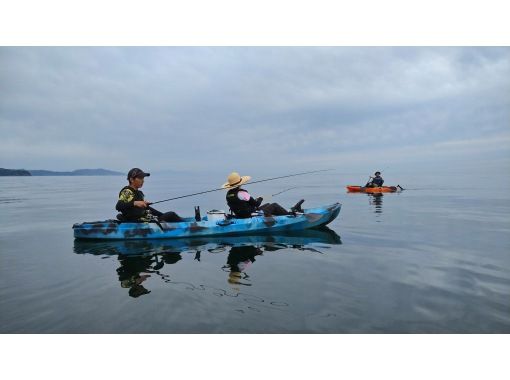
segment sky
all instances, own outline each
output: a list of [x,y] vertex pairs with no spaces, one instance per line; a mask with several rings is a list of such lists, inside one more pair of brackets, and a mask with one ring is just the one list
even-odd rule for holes
[[510,47],[169,47],[0,47],[0,167],[15,169],[73,170],[83,168],[104,168],[124,172],[135,166],[149,171],[266,173],[279,174],[329,168],[367,173],[389,167],[402,171],[430,170],[503,171],[510,169]]

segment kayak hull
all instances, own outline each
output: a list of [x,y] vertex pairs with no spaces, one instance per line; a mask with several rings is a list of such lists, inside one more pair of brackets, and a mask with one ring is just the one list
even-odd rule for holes
[[262,215],[244,219],[233,218],[218,221],[205,218],[201,221],[196,221],[192,218],[186,218],[184,222],[174,223],[141,223],[121,222],[114,220],[79,223],[73,225],[74,237],[78,239],[96,239],[119,240],[144,239],[167,239],[188,238],[204,236],[222,236],[243,235],[289,231],[296,231],[328,225],[337,217],[341,208],[339,202],[328,206],[306,209],[303,213],[295,216],[278,216],[266,217]]
[[351,186],[346,186],[348,192],[352,192],[373,193],[386,193],[397,192],[398,188],[394,186],[371,187],[353,186],[349,185]]

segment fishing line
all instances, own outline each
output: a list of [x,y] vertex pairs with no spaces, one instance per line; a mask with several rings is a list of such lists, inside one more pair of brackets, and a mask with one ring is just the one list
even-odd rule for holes
[[[323,170],[318,170],[306,172],[299,173],[288,175],[270,178],[252,182],[251,183],[245,185],[248,185],[265,182],[274,180],[279,179],[286,178],[303,175],[321,172],[330,171],[335,169],[321,169]],[[223,190],[225,190],[225,188],[218,188],[216,189],[208,190],[191,194],[175,197],[167,199],[154,202],[151,203],[151,205],[168,201],[173,200],[184,198],[207,193]]]

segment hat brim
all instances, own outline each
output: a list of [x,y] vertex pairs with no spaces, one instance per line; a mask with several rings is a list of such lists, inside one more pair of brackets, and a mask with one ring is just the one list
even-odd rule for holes
[[137,178],[142,177],[142,178],[150,176],[150,173],[140,173],[134,176],[130,177],[127,178]]
[[251,176],[241,176],[241,181],[238,183],[234,185],[230,185],[228,182],[223,184],[222,187],[222,188],[227,189],[238,187],[248,182],[251,178]]

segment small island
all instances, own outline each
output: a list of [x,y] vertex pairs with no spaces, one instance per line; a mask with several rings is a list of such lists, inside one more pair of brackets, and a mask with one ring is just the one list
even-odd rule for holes
[[103,169],[80,169],[68,172],[64,172],[44,170],[30,170],[31,176],[108,176],[125,175],[119,172]]
[[0,176],[31,176],[31,173],[28,171],[24,169],[10,169],[0,168]]
[[72,171],[68,172],[64,172],[45,170],[36,170],[14,169],[8,169],[0,168],[0,176],[112,176],[125,175],[122,173],[105,169],[79,169]]

